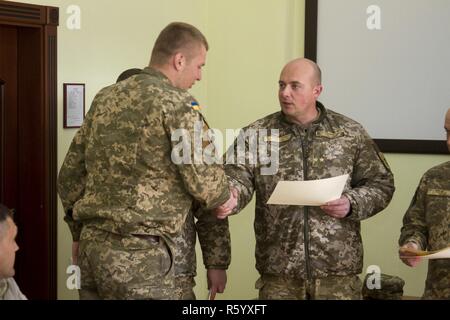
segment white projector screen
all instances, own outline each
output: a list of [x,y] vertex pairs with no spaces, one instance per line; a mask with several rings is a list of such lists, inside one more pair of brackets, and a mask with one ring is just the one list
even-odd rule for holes
[[450,0],[318,0],[317,21],[317,61],[323,72],[324,91],[320,99],[327,107],[351,117],[362,124],[374,139],[424,140],[445,140],[444,121],[444,113],[450,106]]

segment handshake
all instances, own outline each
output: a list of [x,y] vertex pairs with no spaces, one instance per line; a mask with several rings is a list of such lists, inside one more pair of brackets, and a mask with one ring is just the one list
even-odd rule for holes
[[225,203],[213,210],[214,215],[219,219],[223,220],[233,213],[234,209],[237,207],[239,194],[237,189],[233,187],[230,187],[230,197]]

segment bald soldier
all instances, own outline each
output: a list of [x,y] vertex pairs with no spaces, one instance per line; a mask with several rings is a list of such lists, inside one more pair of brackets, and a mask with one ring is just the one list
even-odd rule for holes
[[[368,134],[359,123],[329,109],[317,100],[322,92],[321,71],[315,63],[306,59],[297,59],[288,63],[281,72],[278,94],[281,110],[254,122],[243,130],[279,129],[279,136],[269,136],[265,139],[271,144],[278,144],[279,162],[277,172],[265,176],[263,168],[267,165],[258,160],[246,159],[245,163],[226,164],[226,173],[233,186],[239,191],[237,211],[243,210],[256,192],[255,230],[256,240],[256,266],[261,276],[256,284],[260,299],[361,299],[361,283],[358,277],[363,268],[363,248],[360,232],[360,222],[383,210],[390,203],[394,190],[393,175],[384,157]],[[279,181],[299,181],[329,178],[345,174],[349,175],[342,197],[320,207],[267,205],[267,202]],[[218,208],[215,212],[220,219],[229,216],[225,208]],[[228,153],[236,152],[239,139]],[[248,150],[248,134],[246,140]]]
[[[410,205],[403,219],[403,225],[399,242],[400,248],[399,253],[401,260],[407,265],[413,267],[417,266],[421,262],[421,257],[408,257],[409,253],[404,250],[410,248],[416,250],[439,250],[450,246],[450,160],[428,170],[423,176],[417,189]],[[423,299],[450,299],[450,259],[440,259],[436,260],[429,260],[427,277]],[[448,149],[450,152],[450,109],[448,109],[445,119],[444,128],[446,132]]]
[[197,81],[201,80],[202,68],[205,64],[208,44],[202,33],[192,25],[181,23],[170,23],[158,36],[152,52],[150,65],[139,74],[102,89],[96,96],[82,126],[75,136],[60,171],[58,179],[58,189],[65,211],[65,218],[72,232],[74,260],[78,260],[81,271],[80,299],[176,299],[180,297],[176,287],[173,256],[175,249],[174,238],[181,230],[194,201],[209,210],[221,205],[231,210],[236,203],[221,165],[209,165],[193,161],[194,149],[191,154],[185,154],[182,162],[176,161],[173,151],[180,142],[173,138],[180,132],[189,137],[195,137],[197,127],[206,132],[208,127],[202,115],[192,107],[198,102],[186,91]]

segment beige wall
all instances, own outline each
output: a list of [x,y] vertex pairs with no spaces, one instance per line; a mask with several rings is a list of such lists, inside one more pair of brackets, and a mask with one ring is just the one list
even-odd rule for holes
[[[58,42],[58,86],[59,90],[58,161],[61,165],[75,130],[62,130],[62,82],[79,82],[86,83],[88,106],[97,91],[102,87],[112,83],[120,72],[128,68],[145,66],[148,62],[150,50],[158,32],[168,23],[175,20],[193,23],[205,32],[211,45],[203,81],[191,91],[206,108],[204,112],[211,126],[220,129],[241,127],[258,118],[278,110],[277,83],[280,70],[287,61],[303,54],[304,0],[170,0],[158,1],[132,0],[122,3],[117,1],[97,0],[93,1],[37,0],[23,2],[60,6],[60,22]],[[422,173],[433,165],[449,159],[445,156],[403,155],[389,154],[387,158],[395,174],[397,190],[393,202],[386,211],[363,223],[363,236],[365,243],[365,265],[379,265],[385,273],[401,276],[407,281],[406,294],[419,296],[422,292],[426,268],[423,264],[416,270],[405,267],[397,258],[397,243],[402,217]],[[255,269],[254,252],[253,216],[254,204],[250,204],[240,215],[231,218],[232,249],[233,254],[227,291],[220,299],[252,299],[258,295],[253,285],[258,276]],[[76,293],[65,289],[65,270],[69,262],[70,250],[70,239],[68,229],[62,220],[62,210],[59,203],[58,232],[58,297],[63,300],[76,298]],[[66,28],[66,7],[71,4],[80,5],[82,12],[82,30],[71,31]],[[198,248],[197,253],[199,263],[196,292],[198,299],[204,299],[207,293],[204,268],[201,262],[201,254]]]

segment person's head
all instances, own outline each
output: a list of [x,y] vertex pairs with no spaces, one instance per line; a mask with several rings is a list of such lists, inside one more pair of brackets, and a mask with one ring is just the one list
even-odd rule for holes
[[303,58],[299,59],[296,59],[288,63],[283,69],[280,76],[279,85],[279,97],[280,105],[284,114],[288,117],[294,119],[303,119],[308,118],[309,115],[316,114],[316,101],[323,89],[321,82],[321,71],[317,64],[310,60]]
[[450,150],[450,107],[447,111],[445,118],[445,125],[444,125],[447,135],[447,144],[449,152]]
[[132,68],[124,71],[120,74],[116,81],[116,83],[127,79],[132,76],[137,74],[141,73],[142,70],[138,68]]
[[164,73],[171,81],[174,86],[183,89],[187,89],[191,88],[195,81],[200,81],[202,77],[201,70],[205,64],[206,58],[206,53],[209,48],[208,42],[205,37],[198,29],[191,25],[179,22],[175,22],[170,24],[162,30],[157,39],[154,46],[151,57],[150,66]]
[[15,257],[15,253],[19,248],[15,240],[17,233],[17,227],[13,220],[11,211],[7,208],[4,205],[0,204],[0,279],[6,278],[13,277],[15,273],[14,267]]

